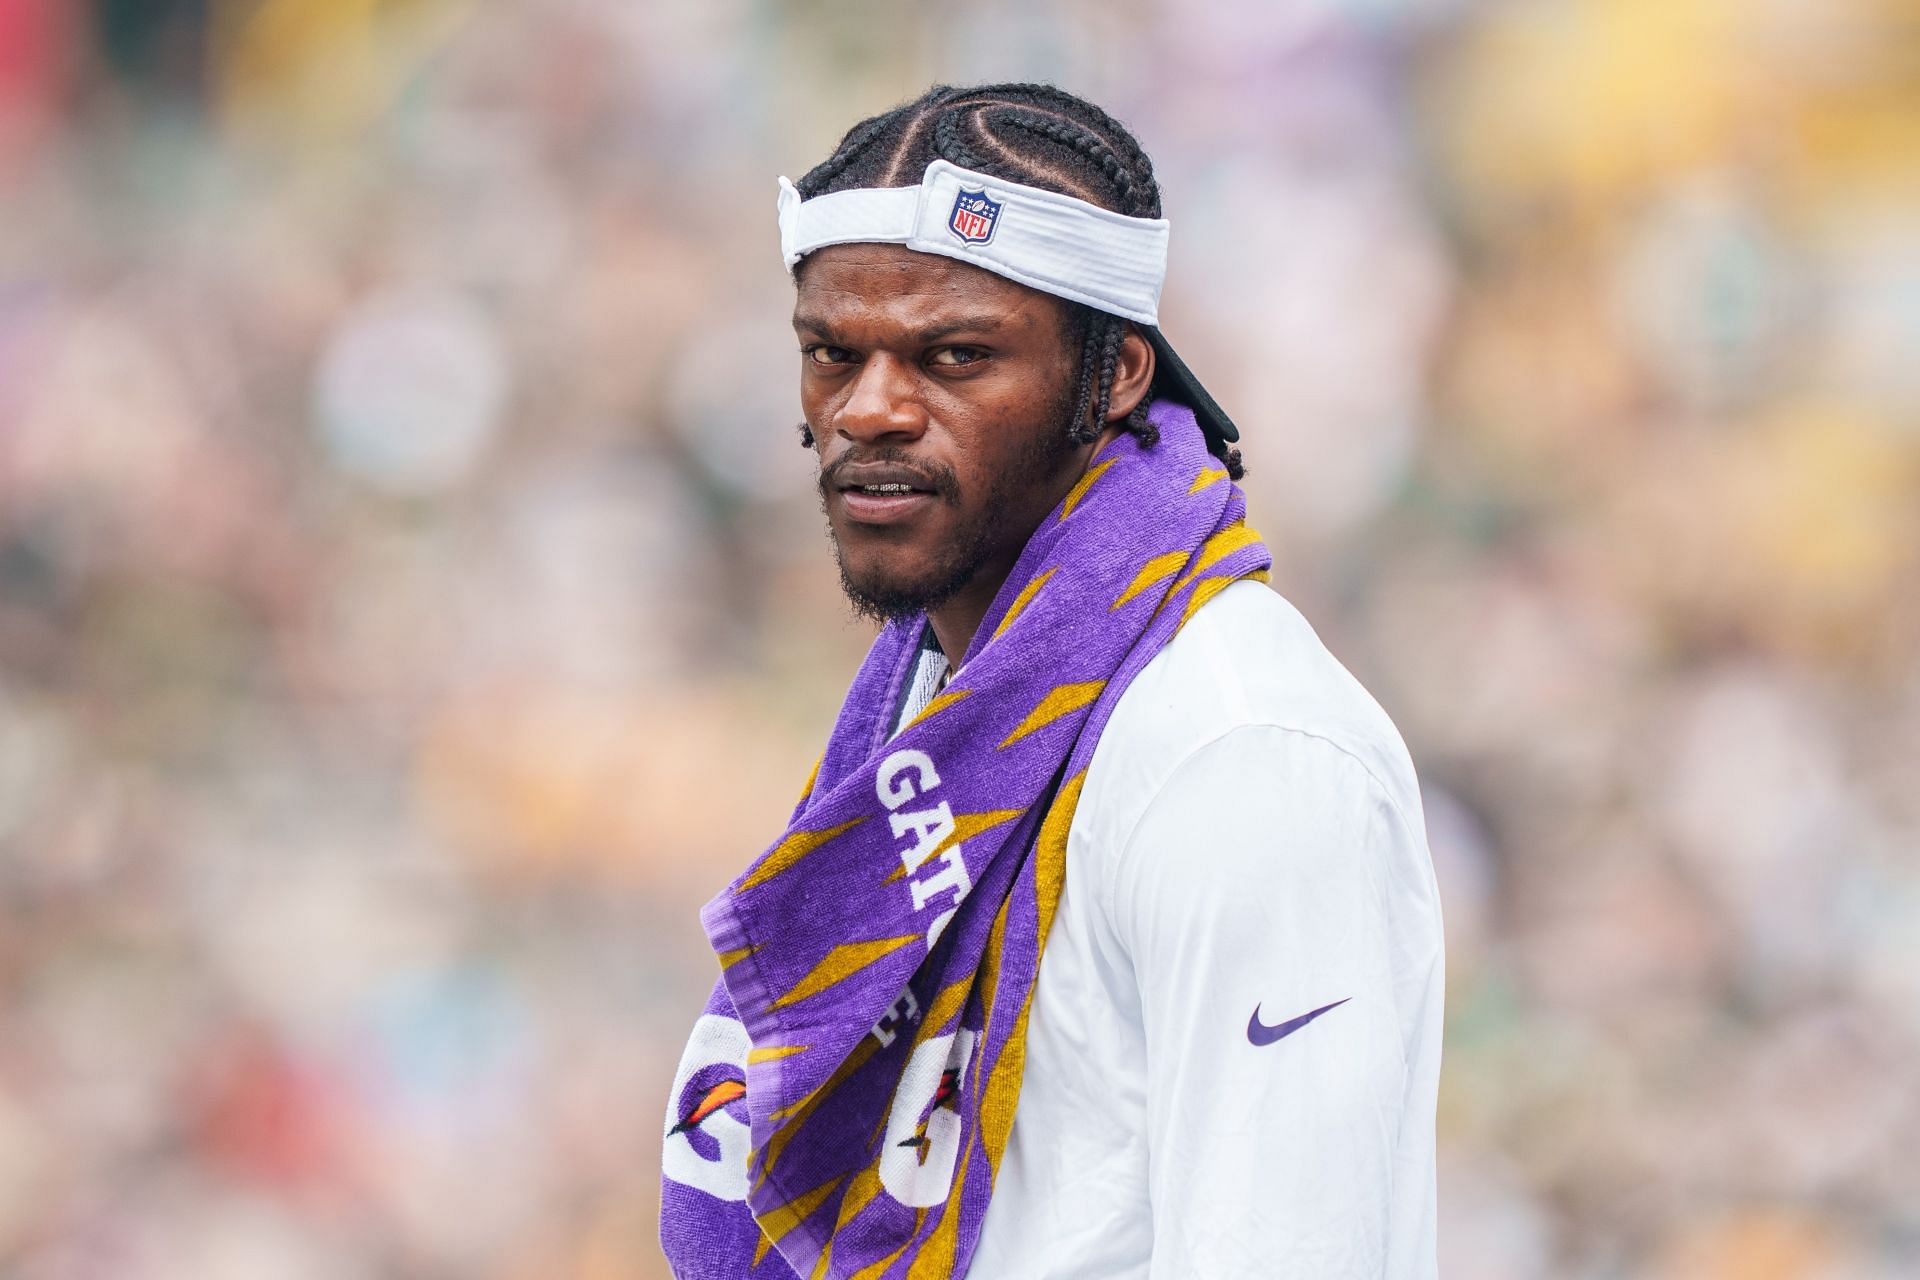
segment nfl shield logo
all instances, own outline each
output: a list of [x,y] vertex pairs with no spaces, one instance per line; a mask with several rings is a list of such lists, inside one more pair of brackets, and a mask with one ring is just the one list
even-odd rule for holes
[[962,189],[957,196],[949,218],[949,229],[965,243],[982,244],[991,240],[1003,204],[990,199],[983,190],[971,191]]

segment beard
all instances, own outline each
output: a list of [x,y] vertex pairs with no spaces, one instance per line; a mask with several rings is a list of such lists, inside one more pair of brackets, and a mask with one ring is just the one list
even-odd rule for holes
[[[970,584],[1005,541],[1004,526],[1020,489],[1038,476],[1054,475],[1065,458],[1077,447],[1067,435],[1073,409],[1070,389],[1051,406],[1047,424],[1030,438],[1010,464],[996,474],[981,503],[957,526],[929,567],[912,576],[881,571],[854,572],[829,519],[827,528],[843,590],[855,615],[881,624],[912,619],[947,602]],[[952,468],[911,462],[904,451],[887,449],[857,455],[862,462],[885,461],[912,465],[925,476],[938,500],[958,509],[962,496]],[[831,477],[823,470],[820,479],[823,516]]]

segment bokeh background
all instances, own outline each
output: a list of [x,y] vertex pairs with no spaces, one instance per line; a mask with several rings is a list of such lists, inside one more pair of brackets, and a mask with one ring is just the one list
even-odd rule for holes
[[1166,325],[1245,429],[1254,519],[1278,549],[1277,583],[1396,717],[1422,770],[1450,937],[1448,1044],[1440,1122],[1443,1274],[1453,1279],[1883,1280],[1920,1274],[1920,7],[1908,0],[960,0],[946,4],[695,0],[0,0],[0,1274],[31,1280],[659,1277],[655,1189],[666,1082],[713,971],[694,912],[777,832],[869,636],[840,603],[796,431],[795,359],[773,223],[774,179],[823,159],[846,125],[938,81],[1045,77],[1091,95],[1133,124],[1158,163],[1175,232]]

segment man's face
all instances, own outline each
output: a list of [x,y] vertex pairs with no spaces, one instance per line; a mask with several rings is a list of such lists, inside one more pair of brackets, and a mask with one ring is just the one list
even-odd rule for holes
[[905,617],[969,593],[992,597],[1033,531],[1081,474],[1090,446],[1075,446],[1066,438],[1079,369],[1059,300],[962,262],[893,245],[856,244],[827,247],[807,257],[800,274],[794,322],[802,349],[801,400],[819,454],[821,494],[845,587],[858,610],[877,617]]

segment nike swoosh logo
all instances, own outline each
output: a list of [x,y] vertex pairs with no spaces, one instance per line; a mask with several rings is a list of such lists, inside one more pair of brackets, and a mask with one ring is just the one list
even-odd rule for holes
[[1273,1026],[1264,1025],[1260,1020],[1258,1004],[1251,1017],[1247,1029],[1247,1037],[1254,1046],[1268,1045],[1292,1033],[1316,1018],[1350,999],[1349,997],[1323,1006]]

